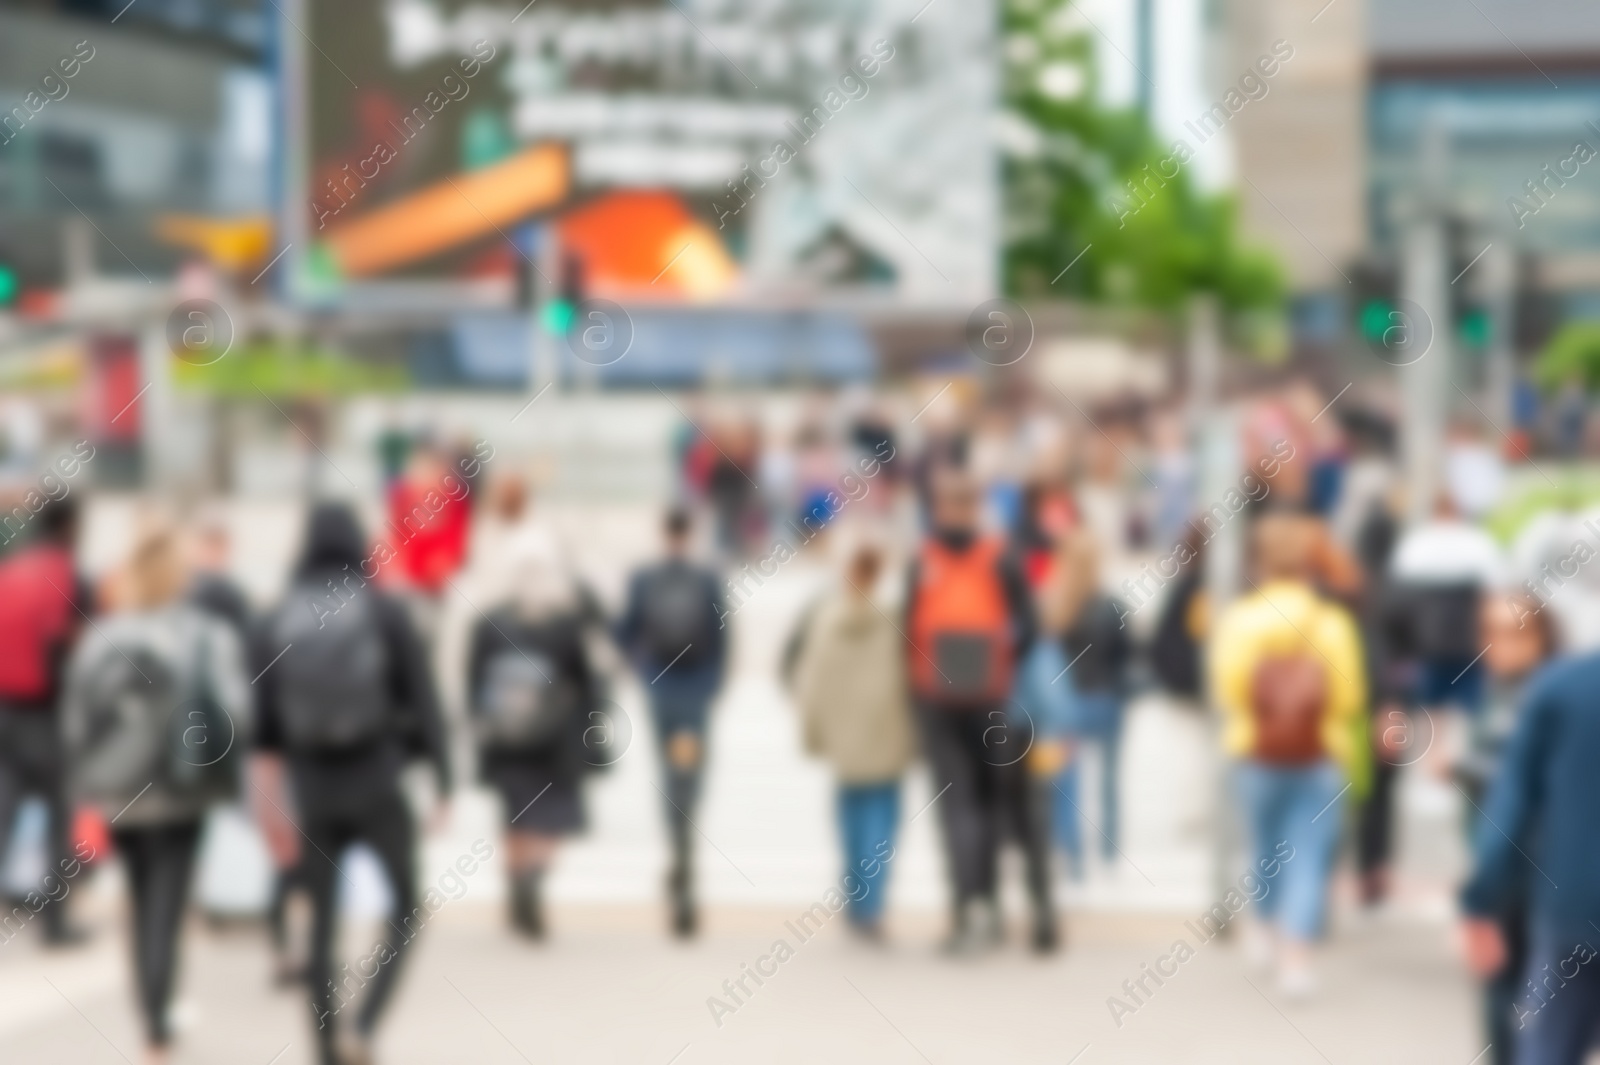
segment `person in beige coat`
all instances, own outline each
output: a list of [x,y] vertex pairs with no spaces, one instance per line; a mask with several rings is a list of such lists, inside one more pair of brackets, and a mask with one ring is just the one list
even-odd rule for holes
[[903,640],[889,614],[871,599],[885,560],[880,546],[863,539],[852,547],[839,585],[821,596],[804,614],[785,654],[785,674],[800,710],[805,749],[831,763],[837,780],[837,807],[846,864],[841,886],[848,899],[848,926],[865,939],[882,940],[888,864],[892,859],[900,811],[901,778],[915,754],[915,738],[904,671]]

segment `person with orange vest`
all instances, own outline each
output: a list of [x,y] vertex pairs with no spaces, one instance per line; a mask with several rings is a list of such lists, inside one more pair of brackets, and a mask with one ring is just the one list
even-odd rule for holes
[[[29,794],[44,798],[48,816],[49,871],[54,872],[70,860],[71,813],[60,734],[58,710],[68,657],[94,596],[74,565],[73,546],[77,529],[77,507],[75,498],[64,496],[47,503],[32,520],[35,540],[0,561],[0,863],[5,862],[18,807]],[[42,924],[47,943],[68,946],[84,936],[67,924],[64,898],[43,905]],[[46,893],[30,893],[30,897],[54,897]]]
[[[1047,854],[1048,828],[1036,803],[1031,817],[1014,800],[1033,735],[1026,721],[1009,706],[1015,670],[1036,628],[1028,587],[1020,565],[1001,538],[980,532],[981,490],[966,470],[944,466],[931,477],[930,531],[914,560],[907,586],[907,667],[924,749],[932,771],[953,888],[953,929],[946,946],[951,953],[969,954],[993,948],[1002,938],[997,889],[997,858],[1006,821],[1014,821],[1028,853]],[[1033,946],[1041,952],[1055,948],[1057,934],[1046,863],[1030,861],[1029,887],[1034,907]]]

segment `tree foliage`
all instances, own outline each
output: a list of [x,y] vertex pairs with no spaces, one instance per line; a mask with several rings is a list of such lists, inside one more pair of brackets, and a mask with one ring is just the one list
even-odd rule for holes
[[1164,311],[1179,310],[1194,293],[1209,292],[1231,312],[1271,310],[1281,305],[1284,283],[1271,256],[1240,244],[1231,197],[1203,194],[1139,110],[1107,108],[1096,100],[1092,28],[1072,10],[1072,0],[1002,0],[1005,57],[1002,125],[1006,211],[1004,270],[1006,290],[1022,298],[1057,296]]

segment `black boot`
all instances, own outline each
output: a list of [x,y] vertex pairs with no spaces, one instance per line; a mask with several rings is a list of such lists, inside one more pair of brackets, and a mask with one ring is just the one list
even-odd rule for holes
[[534,869],[513,874],[511,885],[511,915],[513,927],[527,938],[541,940],[547,935],[542,905],[542,869]]
[[667,880],[671,930],[674,936],[685,939],[693,937],[697,933],[698,915],[693,893],[693,881],[691,867],[688,833],[674,831],[673,836],[673,864]]

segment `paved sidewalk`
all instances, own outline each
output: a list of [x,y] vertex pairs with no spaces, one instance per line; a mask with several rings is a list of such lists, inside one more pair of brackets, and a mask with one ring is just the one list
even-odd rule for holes
[[[443,910],[411,959],[379,1047],[385,1065],[455,1062],[627,1062],[648,1065],[730,1063],[975,1063],[1330,1062],[1336,1065],[1468,1065],[1480,1051],[1470,989],[1454,961],[1442,926],[1374,922],[1339,933],[1327,954],[1322,995],[1306,1005],[1284,1002],[1266,977],[1248,974],[1235,944],[1208,943],[1148,998],[1139,1011],[1115,1025],[1106,1001],[1181,935],[1195,942],[1178,917],[1088,915],[1069,922],[1070,948],[1044,961],[1015,945],[980,962],[955,963],[936,955],[932,920],[907,917],[898,924],[895,944],[882,952],[853,943],[835,922],[805,942],[787,927],[799,907],[712,911],[706,938],[684,947],[665,940],[654,909],[641,907],[560,908],[553,942],[537,948],[510,939],[490,906]],[[30,944],[14,943],[29,955],[0,959],[0,1002],[28,1001],[28,1011],[6,1010],[0,1028],[7,1062],[92,1064],[139,1060],[139,1042],[119,936],[105,933],[88,952],[40,960]],[[180,1013],[188,1018],[175,1064],[299,1065],[310,1062],[310,1012],[292,994],[268,988],[266,955],[259,930],[212,931],[196,923],[185,958]],[[734,1005],[722,984],[740,976],[781,937],[796,950],[761,987],[746,979],[749,997],[717,1027],[706,1002],[712,995]]]

